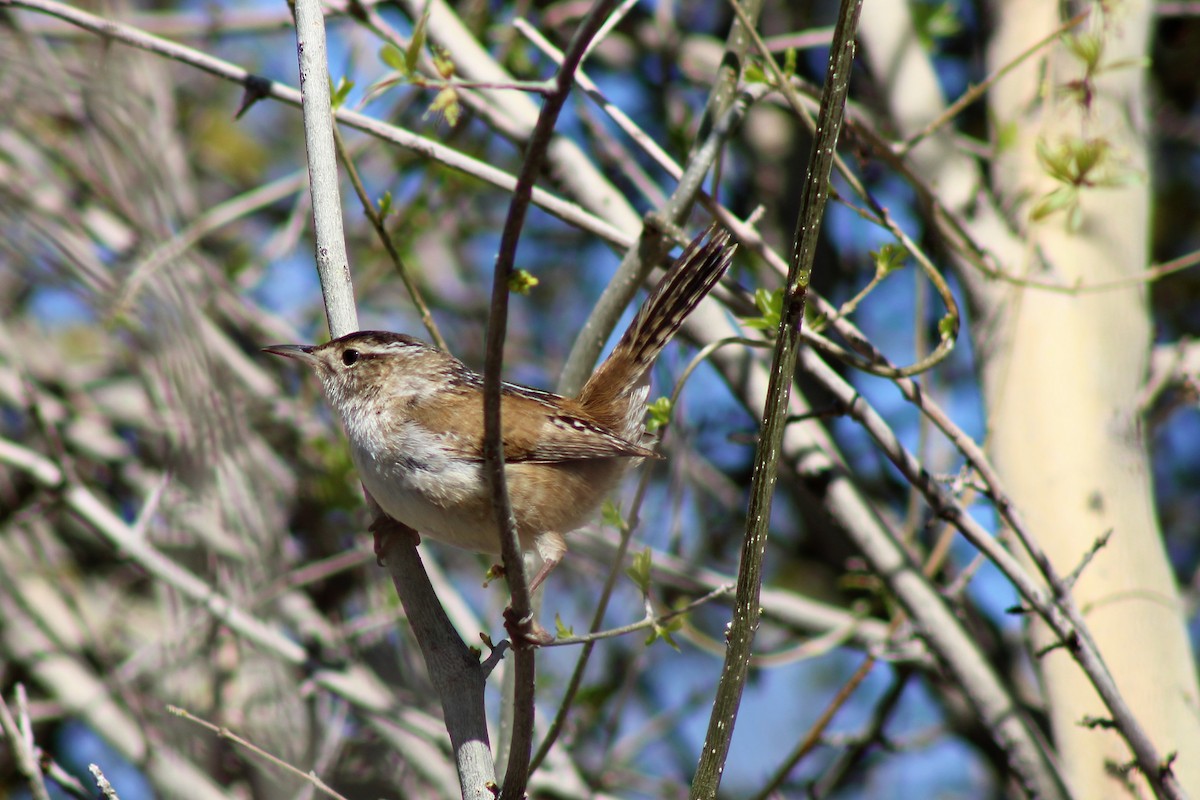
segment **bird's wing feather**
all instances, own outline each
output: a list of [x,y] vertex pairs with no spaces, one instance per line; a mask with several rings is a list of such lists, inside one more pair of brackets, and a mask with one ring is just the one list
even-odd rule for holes
[[[502,389],[501,413],[506,462],[548,463],[601,458],[660,458],[654,451],[626,440],[605,428],[582,411],[574,400],[505,382]],[[420,412],[421,420],[432,430],[446,436],[445,445],[457,451],[459,457],[477,461],[483,459],[482,404],[477,393],[463,393],[430,400]],[[472,424],[467,418],[472,416],[479,421]],[[475,434],[464,435],[464,431],[479,431]],[[428,406],[437,401],[436,409]]]

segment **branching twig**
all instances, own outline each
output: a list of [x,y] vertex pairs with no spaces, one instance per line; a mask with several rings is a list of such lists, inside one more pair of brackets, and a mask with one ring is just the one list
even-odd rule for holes
[[50,796],[41,770],[38,765],[38,757],[37,748],[34,742],[25,699],[24,687],[18,683],[17,690],[19,724],[12,714],[4,698],[0,695],[0,732],[8,740],[10,752],[14,754],[18,770],[27,782],[34,800],[50,800]]
[[[303,102],[298,90],[275,81],[268,81],[235,65],[202,52],[146,33],[130,26],[108,20],[53,0],[0,0],[0,7],[23,8],[55,16],[106,38],[164,56],[243,86],[253,84],[263,95],[299,108]],[[507,191],[512,191],[516,184],[515,177],[487,163],[470,157],[441,143],[348,109],[340,108],[336,114],[338,121],[368,134],[410,150],[417,154]],[[618,246],[626,247],[634,241],[632,232],[609,222],[592,213],[543,189],[535,188],[531,197],[534,203],[559,218]]]
[[761,612],[759,597],[770,514],[806,300],[828,189],[828,182],[845,107],[853,61],[855,32],[862,0],[845,0],[840,7],[821,103],[817,131],[809,161],[794,241],[794,250],[788,276],[753,471],[746,536],[741,550],[736,605],[727,638],[729,645],[690,797],[694,800],[717,797],[750,660],[750,652]]
[[258,746],[224,726],[219,726],[192,714],[184,708],[168,704],[167,709],[168,713],[197,725],[215,734],[220,738],[229,740],[270,764],[301,779],[326,795],[337,800],[347,800],[344,796],[332,788],[313,772],[306,772]]

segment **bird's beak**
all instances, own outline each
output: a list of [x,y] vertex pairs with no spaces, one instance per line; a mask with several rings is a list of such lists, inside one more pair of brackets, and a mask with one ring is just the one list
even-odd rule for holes
[[307,363],[312,364],[316,363],[317,359],[313,354],[315,347],[311,345],[300,345],[283,344],[279,345],[273,345],[262,348],[262,352],[269,353],[298,360]]

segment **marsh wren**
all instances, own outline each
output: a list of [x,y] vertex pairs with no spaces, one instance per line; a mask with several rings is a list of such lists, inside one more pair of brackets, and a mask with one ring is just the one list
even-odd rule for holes
[[[450,354],[404,334],[361,330],[320,345],[274,345],[263,351],[301,361],[315,369],[329,401],[341,419],[362,484],[387,515],[422,534],[462,548],[490,554],[500,553],[500,539],[483,468],[483,378]],[[501,415],[507,485],[521,546],[538,552],[542,563],[529,588],[533,592],[559,563],[568,547],[563,535],[585,524],[625,471],[644,458],[659,457],[648,447],[643,422],[648,396],[648,370],[657,355],[726,270],[734,252],[728,233],[713,226],[689,245],[650,294],[610,355],[596,370],[575,398],[508,383],[502,384]]]

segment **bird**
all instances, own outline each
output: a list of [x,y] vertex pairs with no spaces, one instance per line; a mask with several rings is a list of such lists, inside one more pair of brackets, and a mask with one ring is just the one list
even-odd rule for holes
[[[271,345],[263,351],[296,360],[315,370],[327,399],[341,421],[361,483],[384,514],[423,535],[471,551],[497,555],[502,547],[484,466],[483,377],[449,353],[407,334],[370,330],[353,332],[320,345]],[[531,593],[541,586],[567,552],[566,534],[586,524],[626,471],[643,460],[659,458],[643,425],[649,390],[649,368],[683,322],[726,272],[736,249],[728,232],[714,225],[691,242],[649,294],[612,351],[573,397],[506,382],[501,385],[501,422],[506,482],[521,547],[536,551],[542,562],[530,585]],[[535,623],[534,643],[546,643],[549,636]]]

